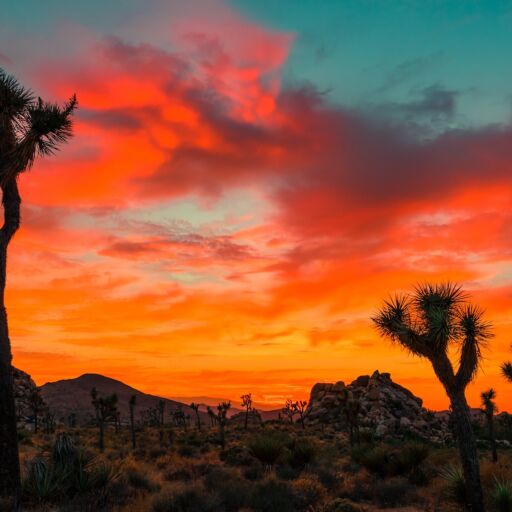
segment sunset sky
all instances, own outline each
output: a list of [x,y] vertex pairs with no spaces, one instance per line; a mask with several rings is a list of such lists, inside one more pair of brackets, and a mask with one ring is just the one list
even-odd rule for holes
[[306,398],[315,381],[346,381],[379,368],[423,398],[427,407],[444,409],[448,402],[428,363],[411,357],[379,337],[369,321],[383,299],[418,282],[454,280],[463,284],[494,324],[496,336],[487,349],[481,372],[469,391],[471,405],[478,406],[480,392],[492,385],[497,389],[499,407],[512,409],[512,387],[499,376],[499,363],[512,357],[512,135],[512,5],[510,1],[401,0],[293,1],[241,1],[27,0],[3,4],[0,16],[0,65],[46,99],[63,101],[76,91],[79,102],[74,138],[58,156],[39,161],[21,180],[23,226],[11,245],[7,298],[15,365],[31,374],[38,384],[93,372],[119,379],[143,391],[173,397],[204,395],[235,399],[250,391],[258,404],[281,406],[286,398]]

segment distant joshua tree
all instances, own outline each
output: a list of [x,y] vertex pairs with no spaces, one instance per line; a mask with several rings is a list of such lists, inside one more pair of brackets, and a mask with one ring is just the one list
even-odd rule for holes
[[28,400],[32,415],[34,419],[34,432],[37,433],[39,424],[38,425],[38,420],[41,413],[44,409],[45,403],[40,393],[40,389],[35,387],[30,394]]
[[7,252],[9,244],[20,225],[20,207],[21,201],[17,182],[19,175],[31,167],[38,156],[46,156],[55,153],[72,135],[71,118],[77,104],[75,95],[63,107],[37,99],[13,77],[0,68],[0,188],[2,192],[2,205],[4,213],[4,222],[0,230],[0,454],[0,497],[9,499],[17,506],[20,483],[20,474],[12,368],[11,364],[12,356],[5,302]]
[[299,420],[303,429],[305,429],[305,423],[306,413],[308,402],[303,400],[299,400],[299,401],[294,402],[292,407],[294,408],[295,413],[299,415]]
[[227,423],[228,417],[227,419],[227,414],[231,406],[231,402],[230,401],[226,402],[218,403],[217,409],[218,411],[216,416],[217,418],[217,423],[219,427],[219,438],[222,449],[226,448],[225,447],[225,427]]
[[247,429],[248,427],[248,423],[249,413],[252,409],[252,395],[253,394],[249,393],[248,394],[244,394],[240,397],[242,401],[241,406],[245,408],[245,415],[244,428]]
[[496,395],[495,389],[491,388],[486,391],[481,393],[482,410],[484,413],[486,418],[488,429],[489,440],[491,445],[492,457],[493,462],[497,463],[498,459],[496,441],[494,431],[494,416],[498,411],[495,401]]
[[294,402],[290,399],[289,399],[285,401],[285,406],[282,410],[282,413],[288,418],[290,423],[293,424],[294,420],[294,416],[297,414],[297,410],[294,406]]
[[[483,311],[468,302],[466,297],[459,286],[448,283],[418,285],[410,295],[398,295],[386,301],[376,317],[372,319],[381,335],[397,343],[414,355],[428,359],[449,397],[465,482],[466,500],[472,512],[483,512],[484,508],[478,454],[471,424],[470,411],[465,395],[466,388],[476,375],[481,357],[481,347],[491,336],[491,325],[483,320]],[[458,368],[455,370],[449,357],[449,346],[456,346],[459,350]]]
[[207,406],[207,413],[210,419],[210,426],[214,426],[217,420],[216,416],[214,412],[210,406]]
[[511,383],[512,383],[512,362],[506,362],[502,364],[501,368],[502,374],[505,378],[507,380]]
[[201,423],[199,411],[200,405],[193,402],[190,404],[190,408],[195,412],[196,418],[196,423],[198,430],[201,430]]
[[130,424],[132,447],[134,450],[136,447],[136,443],[135,420],[135,413],[136,399],[136,395],[132,395],[129,400],[129,406]]
[[91,393],[92,404],[95,410],[97,423],[99,430],[99,445],[100,451],[104,452],[104,436],[105,428],[108,422],[116,421],[117,415],[117,405],[118,399],[116,393],[103,397],[99,396],[96,388],[92,388]]

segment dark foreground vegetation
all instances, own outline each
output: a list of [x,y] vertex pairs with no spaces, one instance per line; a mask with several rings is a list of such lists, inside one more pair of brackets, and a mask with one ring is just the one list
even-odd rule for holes
[[[24,510],[40,511],[219,512],[253,511],[258,512],[351,512],[384,509],[411,511],[448,511],[467,510],[464,478],[455,446],[432,446],[415,439],[384,442],[375,440],[371,431],[360,431],[360,442],[351,446],[347,432],[338,432],[329,426],[301,428],[300,422],[271,421],[260,425],[227,424],[222,434],[217,425],[136,427],[137,447],[132,448],[132,433],[129,425],[105,427],[103,453],[98,444],[98,427],[56,429],[53,433],[20,431],[21,464],[23,476],[22,499]],[[512,511],[512,450],[498,448],[499,462],[494,462],[486,444],[480,452],[482,483],[486,508],[490,511]]]

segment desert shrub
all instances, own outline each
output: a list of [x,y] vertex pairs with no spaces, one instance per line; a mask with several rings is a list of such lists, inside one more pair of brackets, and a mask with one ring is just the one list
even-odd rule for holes
[[188,481],[192,480],[194,476],[192,468],[185,466],[181,466],[179,467],[171,467],[164,471],[163,476],[165,480],[170,481]]
[[409,482],[404,477],[396,477],[382,481],[378,481],[373,485],[374,498],[377,504],[382,507],[396,507],[408,503],[410,500],[410,496],[412,488]]
[[147,474],[143,472],[139,469],[135,467],[127,467],[124,473],[124,478],[126,482],[131,488],[147,492],[152,492],[158,489],[158,486],[153,483]]
[[463,509],[467,508],[467,502],[464,476],[461,468],[453,466],[448,466],[441,471],[440,475],[445,481],[444,494],[448,500],[458,505]]
[[65,433],[59,433],[56,438],[52,450],[52,461],[55,467],[63,470],[64,471],[70,471],[76,464],[79,455],[76,447],[71,437]]
[[211,470],[204,478],[204,485],[210,491],[215,493],[219,500],[219,505],[227,512],[235,512],[244,507],[249,503],[251,489],[249,483],[240,476],[237,471],[219,467]]
[[231,466],[247,466],[253,464],[253,459],[249,450],[247,447],[238,443],[235,443],[223,450],[220,455],[221,460],[227,464]]
[[198,484],[180,484],[171,488],[164,490],[154,497],[151,504],[151,512],[211,512],[215,511],[217,504],[216,500],[211,495],[207,493],[203,487]]
[[302,469],[312,464],[318,451],[318,447],[315,443],[308,439],[304,439],[300,440],[296,440],[291,447],[288,457],[289,464],[294,468]]
[[256,512],[297,512],[294,501],[295,496],[292,488],[289,483],[270,478],[259,483],[255,486],[251,494],[249,505]]
[[262,468],[261,465],[253,465],[244,469],[243,473],[245,478],[250,481],[254,481],[259,480],[264,477],[264,473]]
[[257,436],[250,441],[249,446],[250,454],[265,466],[269,467],[273,466],[284,453],[285,447],[283,437],[275,433],[266,433]]
[[198,453],[198,448],[195,446],[188,444],[184,444],[180,446],[179,446],[177,450],[177,451],[180,456],[192,458],[190,457],[197,457]]
[[284,480],[292,480],[297,479],[300,475],[301,471],[299,468],[295,468],[287,464],[283,465],[277,466],[275,472],[278,477]]
[[347,500],[343,498],[337,498],[327,504],[322,508],[322,512],[362,512],[362,509],[354,505]]
[[353,449],[351,454],[354,461],[360,464],[368,470],[382,477],[388,476],[409,475],[415,483],[421,483],[423,476],[420,467],[429,454],[429,449],[425,444],[414,442],[409,442],[400,446],[394,447],[382,444],[375,446],[362,445]]
[[491,494],[491,500],[495,510],[498,512],[512,512],[512,484],[503,480],[495,479],[495,483],[494,488]]
[[309,507],[313,505],[317,505],[322,501],[326,494],[325,488],[322,485],[317,478],[309,476],[307,477],[302,477],[295,481],[292,485],[295,496],[295,502],[298,510],[308,510]]

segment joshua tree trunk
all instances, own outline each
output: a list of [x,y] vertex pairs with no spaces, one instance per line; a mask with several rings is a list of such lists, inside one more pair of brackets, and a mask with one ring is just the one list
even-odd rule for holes
[[104,423],[103,419],[100,418],[98,426],[99,426],[99,448],[102,453],[104,450]]
[[463,391],[462,392],[450,394],[450,398],[452,407],[452,416],[461,460],[463,468],[466,490],[466,498],[471,512],[484,512],[483,495],[480,477],[480,472],[478,454],[472,430],[470,415],[470,410]]
[[4,223],[0,231],[0,455],[0,496],[12,497],[16,503],[20,485],[20,469],[18,453],[17,431],[13,384],[12,363],[12,355],[8,329],[7,315],[4,298],[6,282],[7,249],[10,241],[19,227],[20,221],[20,205],[21,201],[15,179],[10,179],[2,187],[3,194],[2,203],[4,211]]
[[135,449],[136,447],[136,436],[135,432],[134,413],[134,408],[130,403],[130,426],[131,430],[132,448]]
[[494,433],[494,420],[493,415],[489,414],[487,417],[488,429],[490,444],[491,444],[492,458],[492,459],[495,464],[498,460],[496,441]]

